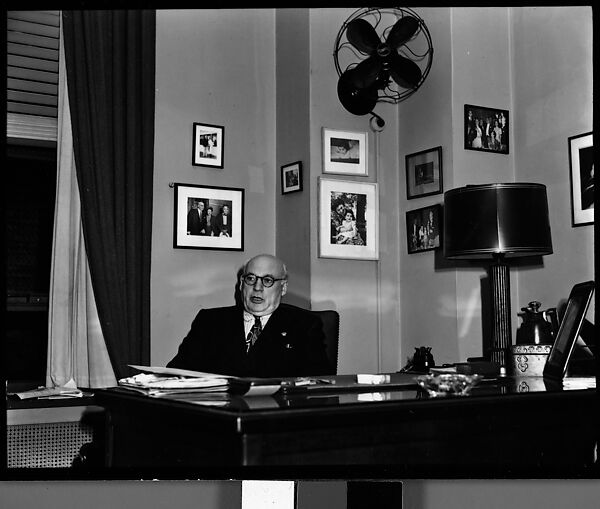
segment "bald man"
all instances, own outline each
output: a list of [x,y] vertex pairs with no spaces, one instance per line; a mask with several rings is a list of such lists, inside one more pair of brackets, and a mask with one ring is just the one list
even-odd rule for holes
[[287,291],[288,283],[286,265],[279,259],[269,254],[260,254],[245,263],[238,282],[241,298],[241,305],[200,310],[192,323],[191,329],[180,346],[177,355],[168,363],[168,367],[247,377],[288,377],[333,374],[335,370],[327,360],[324,343],[324,337],[321,319],[309,312],[298,307],[280,303]]

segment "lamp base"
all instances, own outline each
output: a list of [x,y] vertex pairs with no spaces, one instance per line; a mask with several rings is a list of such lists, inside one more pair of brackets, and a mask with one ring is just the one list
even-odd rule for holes
[[493,320],[492,339],[493,341],[490,360],[499,364],[503,367],[507,366],[509,360],[511,341],[511,328],[510,287],[509,266],[503,260],[503,256],[500,254],[496,256],[496,263],[492,264],[489,269],[492,297],[492,306]]

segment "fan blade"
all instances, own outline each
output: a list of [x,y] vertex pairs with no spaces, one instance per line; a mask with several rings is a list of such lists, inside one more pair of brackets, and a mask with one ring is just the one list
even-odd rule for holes
[[383,64],[381,60],[378,56],[374,55],[359,63],[353,70],[352,77],[354,81],[354,85],[358,88],[362,89],[367,88],[373,85],[377,79],[382,68]]
[[378,92],[376,86],[360,89],[355,86],[353,77],[354,69],[343,72],[339,79],[337,88],[339,100],[346,110],[355,115],[365,115],[373,110],[378,98]]
[[421,71],[418,65],[412,61],[399,55],[394,51],[392,55],[389,56],[389,69],[392,79],[400,86],[404,88],[415,88],[420,82],[422,75]]
[[348,24],[346,34],[348,41],[357,49],[362,52],[370,55],[375,51],[381,42],[377,33],[370,23],[363,19],[355,19]]
[[388,35],[386,42],[391,48],[396,49],[409,40],[415,34],[419,27],[419,22],[416,18],[409,16],[405,16],[396,22],[396,23]]

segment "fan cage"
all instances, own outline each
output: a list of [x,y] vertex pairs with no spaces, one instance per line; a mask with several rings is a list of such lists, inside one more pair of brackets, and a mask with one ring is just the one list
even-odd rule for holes
[[[341,49],[349,49],[357,56],[369,56],[352,46],[349,41],[341,42],[347,31],[348,24],[357,19],[374,16],[376,20],[374,27],[376,31],[381,23],[384,14],[395,16],[398,20],[405,16],[413,16],[419,23],[419,28],[411,39],[412,42],[420,36],[424,37],[428,48],[426,52],[422,54],[414,53],[407,45],[409,41],[402,46],[404,50],[409,53],[418,60],[426,60],[426,64],[421,68],[422,76],[417,85],[413,88],[400,91],[395,89],[396,85],[392,88],[391,79],[384,88],[379,89],[378,96],[378,102],[383,102],[395,104],[405,100],[417,91],[426,79],[431,69],[433,57],[433,48],[431,36],[424,21],[414,10],[404,7],[394,7],[392,8],[360,8],[350,15],[342,25],[335,40],[333,56],[338,78],[345,71],[355,67],[359,62],[351,63],[343,70],[339,60],[339,53]],[[382,30],[380,37],[386,38],[393,25],[391,25]]]

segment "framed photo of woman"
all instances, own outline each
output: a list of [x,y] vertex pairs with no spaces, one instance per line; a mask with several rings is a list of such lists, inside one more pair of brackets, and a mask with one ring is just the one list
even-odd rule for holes
[[379,218],[377,184],[320,178],[319,183],[319,257],[326,258],[373,260],[379,259],[378,237],[379,233],[378,216]]
[[367,163],[368,153],[367,142],[368,144],[368,136],[366,132],[358,132],[338,130],[323,128],[323,173],[362,176],[368,176],[368,167]]

